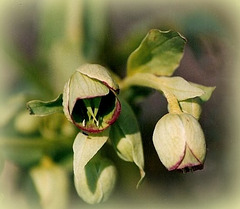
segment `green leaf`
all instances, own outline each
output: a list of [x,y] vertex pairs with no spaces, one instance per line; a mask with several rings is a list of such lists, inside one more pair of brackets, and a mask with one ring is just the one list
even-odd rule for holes
[[138,125],[137,120],[131,108],[125,101],[121,99],[122,110],[118,119],[111,127],[110,134],[110,139],[113,147],[120,158],[126,161],[133,162],[137,165],[140,171],[141,178],[138,184],[141,182],[145,175],[144,168],[144,162],[143,149],[142,144],[141,137]]
[[212,94],[216,87],[213,86],[213,87],[206,86],[194,83],[189,82],[191,83],[190,84],[194,86],[203,90],[204,92],[204,94],[199,97],[203,103],[204,102],[205,102],[209,100]]
[[34,100],[27,103],[27,107],[29,110],[31,115],[44,116],[59,112],[63,112],[62,99],[62,94],[60,94],[57,98],[51,101],[46,101]]
[[161,76],[171,76],[175,70],[178,66],[183,55],[184,46],[186,41],[184,37],[178,33],[173,31],[161,31],[156,29],[152,29],[143,40],[140,45],[129,57],[127,64],[127,74],[132,75],[136,73],[150,73]]
[[108,136],[108,130],[105,131],[98,134],[90,135],[86,135],[80,132],[76,137],[73,145],[74,157],[74,163],[73,161],[74,167],[74,172],[76,179],[78,176],[79,172],[84,169],[85,165],[90,161],[101,148],[105,143],[109,137]]

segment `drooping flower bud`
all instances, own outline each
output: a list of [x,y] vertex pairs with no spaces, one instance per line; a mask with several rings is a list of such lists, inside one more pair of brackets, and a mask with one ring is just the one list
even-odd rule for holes
[[95,158],[90,161],[87,164],[84,168],[84,169],[78,171],[78,172],[75,176],[75,186],[78,193],[81,198],[86,202],[90,204],[95,204],[103,202],[107,200],[111,194],[115,186],[116,181],[117,177],[117,171],[113,163],[109,160],[105,158]]
[[30,176],[31,176],[37,192],[39,194],[40,202],[41,200],[41,205],[43,209],[63,209],[67,207],[69,199],[69,181],[67,173],[62,167],[54,163],[50,158],[46,157],[45,156],[42,160],[41,164],[33,167],[30,171]]
[[63,93],[63,104],[65,116],[80,129],[84,131],[94,133],[101,132],[115,122],[118,117],[120,113],[121,107],[120,103],[116,95],[117,95],[119,88],[113,79],[108,71],[103,67],[99,65],[93,64],[86,64],[78,68],[65,85]]
[[189,114],[184,113],[178,114],[168,113],[159,120],[155,127],[153,135],[153,142],[156,150],[161,161],[165,167],[169,170],[181,169],[185,171],[193,170],[202,169],[206,153],[206,149],[205,138],[201,127],[197,120],[193,116]]

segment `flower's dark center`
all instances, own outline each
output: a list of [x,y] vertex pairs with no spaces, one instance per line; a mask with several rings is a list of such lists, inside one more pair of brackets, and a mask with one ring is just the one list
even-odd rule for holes
[[113,92],[110,91],[106,96],[92,98],[86,99],[78,99],[73,109],[72,113],[72,117],[75,122],[75,123],[80,124],[84,127],[94,127],[92,126],[99,127],[103,127],[104,129],[104,126],[108,121],[112,119],[116,105],[116,97]]

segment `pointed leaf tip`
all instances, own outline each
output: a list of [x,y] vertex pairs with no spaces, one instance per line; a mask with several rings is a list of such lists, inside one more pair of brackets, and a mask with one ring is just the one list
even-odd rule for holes
[[26,104],[27,108],[29,111],[30,115],[43,116],[44,116],[59,112],[63,112],[62,99],[62,94],[60,94],[56,99],[49,101],[45,101],[35,100],[31,101]]
[[129,57],[127,64],[127,71],[128,75],[132,75],[136,73],[151,73],[160,76],[171,76],[174,72],[178,66],[182,58],[185,44],[186,40],[180,33],[173,31],[162,31],[155,29],[151,29],[139,46]]

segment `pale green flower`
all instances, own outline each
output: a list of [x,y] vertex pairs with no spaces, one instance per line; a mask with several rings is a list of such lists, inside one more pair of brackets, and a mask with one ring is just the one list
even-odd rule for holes
[[75,186],[79,196],[86,202],[90,204],[95,204],[103,202],[107,200],[111,194],[114,188],[116,182],[117,176],[117,171],[113,163],[109,160],[105,158],[95,158],[87,163],[83,170],[79,170],[77,175],[75,175]]
[[64,88],[63,95],[63,102],[64,112],[68,120],[75,124],[78,128],[84,131],[94,133],[101,132],[115,122],[118,117],[120,113],[121,107],[120,103],[117,97],[117,95],[119,88],[111,76],[111,74],[103,67],[99,65],[95,64],[85,64],[78,68],[74,74],[70,78],[66,84]]
[[186,171],[191,170],[195,170],[203,168],[203,165],[206,153],[206,149],[205,138],[201,127],[197,120],[193,116],[189,114],[183,113],[178,114],[168,113],[159,120],[155,127],[153,135],[153,142],[156,150],[161,161],[165,167],[169,170],[182,169]]

